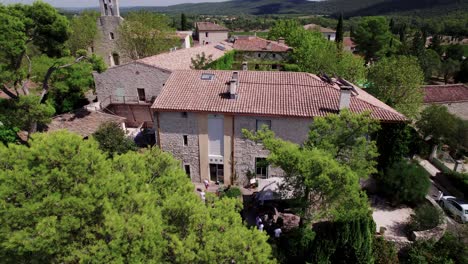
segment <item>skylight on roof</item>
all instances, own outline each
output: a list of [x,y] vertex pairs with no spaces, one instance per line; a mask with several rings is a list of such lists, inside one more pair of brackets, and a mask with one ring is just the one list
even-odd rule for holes
[[207,73],[203,73],[201,76],[201,80],[213,80],[214,78],[214,74]]
[[225,47],[224,46],[219,44],[220,45],[216,45],[215,48],[220,50],[223,51],[225,50]]

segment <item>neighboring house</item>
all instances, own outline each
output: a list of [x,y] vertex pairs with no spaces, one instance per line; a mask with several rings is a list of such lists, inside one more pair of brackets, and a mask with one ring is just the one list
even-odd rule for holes
[[245,185],[248,181],[248,173],[259,179],[264,179],[284,176],[280,169],[264,164],[268,153],[261,145],[245,139],[242,134],[242,129],[257,130],[266,124],[279,138],[301,144],[306,140],[313,118],[333,113],[339,113],[340,109],[348,108],[355,112],[371,111],[373,117],[384,122],[403,122],[407,119],[401,114],[364,91],[342,80],[338,83],[328,82],[310,73],[265,71],[205,71],[184,70],[173,72],[152,107],[155,117],[156,140],[161,149],[171,153],[182,162],[182,166],[194,182],[201,182],[205,179],[226,184],[236,184]]
[[335,41],[336,35],[336,31],[332,29],[323,27],[319,26],[321,25],[311,24],[306,24],[308,25],[304,25],[304,29],[308,30],[321,32],[323,36],[327,39],[331,41]]
[[220,25],[210,22],[196,22],[195,24],[197,41],[198,40],[200,45],[205,45],[225,41],[228,39],[228,35],[229,31],[228,29]]
[[[284,39],[280,39],[279,41],[273,41],[254,36],[237,36],[234,41],[233,47],[236,51],[236,60],[241,63],[246,62],[251,65],[250,68],[260,69],[260,65],[262,65],[262,70],[281,70],[283,66],[282,65],[289,60],[289,54],[292,49],[284,43]],[[248,65],[243,66],[248,68]]]
[[187,49],[185,48],[191,48],[191,40],[193,33],[192,31],[177,31],[176,34],[177,36],[180,40],[181,48]]
[[94,73],[97,98],[102,108],[109,112],[126,118],[126,123],[128,127],[139,127],[152,128],[154,120],[150,110],[150,106],[154,100],[159,94],[164,84],[173,70],[190,69],[192,63],[191,59],[195,59],[199,55],[204,54],[214,60],[218,59],[232,49],[231,44],[227,43],[218,43],[186,49],[182,49],[145,58],[122,65],[110,68],[101,74]]
[[96,132],[103,123],[113,122],[121,125],[123,130],[125,127],[125,118],[118,116],[105,113],[98,111],[91,111],[84,109],[80,109],[73,112],[69,113],[62,114],[54,117],[51,122],[47,127],[46,131],[50,132],[54,131],[63,130],[67,130],[74,133],[81,135],[83,138],[87,138]]
[[425,95],[424,98],[424,104],[425,106],[433,104],[445,105],[448,108],[449,112],[459,117],[464,120],[468,120],[468,86],[464,84],[450,84],[446,85],[428,85],[423,87]]
[[111,67],[129,62],[131,59],[123,52],[118,48],[117,41],[119,37],[118,30],[119,26],[123,23],[123,19],[120,15],[119,4],[119,0],[99,0],[101,15],[97,22],[98,30],[99,30],[98,39],[94,47],[91,47],[91,51],[102,57],[107,65]]
[[352,39],[351,37],[344,37],[343,40],[343,49],[354,53],[355,51],[356,53],[356,45]]

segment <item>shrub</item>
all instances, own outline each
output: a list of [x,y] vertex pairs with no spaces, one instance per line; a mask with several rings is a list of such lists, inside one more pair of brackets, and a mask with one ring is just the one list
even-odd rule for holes
[[424,200],[426,194],[430,186],[430,182],[428,174],[423,168],[416,164],[405,161],[394,163],[394,164],[379,174],[377,178],[381,192],[392,200],[396,204],[404,203],[415,204]]
[[452,183],[455,186],[461,191],[462,191],[465,197],[468,197],[468,174],[466,173],[461,173],[453,171],[449,171],[451,172],[446,172],[445,174],[447,177]]
[[138,148],[131,138],[126,137],[125,132],[121,128],[119,124],[112,122],[108,122],[100,126],[98,130],[92,136],[97,140],[99,144],[99,148],[103,151],[107,152],[110,156],[114,156],[116,154],[123,154],[129,151],[136,150]]
[[223,196],[231,198],[237,198],[241,196],[242,194],[240,189],[236,187],[232,187],[228,188],[228,189],[224,191],[224,195]]
[[443,219],[443,212],[439,209],[429,204],[424,204],[416,208],[415,214],[411,215],[411,219],[408,227],[409,231],[422,231],[431,229],[437,226],[442,223]]
[[374,241],[373,246],[374,263],[377,264],[397,264],[399,263],[397,251],[395,246],[393,242],[387,241],[382,237],[376,237]]

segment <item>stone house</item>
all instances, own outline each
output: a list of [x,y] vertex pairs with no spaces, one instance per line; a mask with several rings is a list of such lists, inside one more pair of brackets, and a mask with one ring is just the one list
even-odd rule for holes
[[424,99],[424,105],[427,106],[432,104],[436,104],[443,105],[447,107],[449,112],[459,117],[464,120],[468,120],[468,86],[465,84],[460,83],[460,84],[434,85],[428,85],[423,87],[423,89],[425,94]]
[[273,41],[254,36],[237,36],[234,41],[233,47],[236,51],[236,60],[241,63],[246,62],[251,65],[245,65],[257,70],[260,69],[260,65],[267,68],[262,70],[280,70],[283,68],[283,64],[289,60],[289,55],[292,49],[284,43],[284,39],[280,39],[279,41]]
[[127,127],[141,127],[152,128],[154,123],[153,116],[150,110],[151,104],[159,94],[169,76],[173,70],[179,70],[190,69],[192,64],[191,59],[195,59],[198,55],[205,54],[215,60],[221,57],[227,52],[233,49],[230,43],[219,43],[185,49],[181,49],[145,58],[121,65],[109,68],[103,73],[94,73],[94,77],[97,97],[100,107],[110,113],[125,117]]
[[324,37],[328,40],[331,41],[335,41],[336,37],[336,31],[333,29],[322,27],[320,25],[312,24],[306,24],[308,25],[304,25],[304,29],[308,30],[321,32]]
[[152,107],[155,117],[156,141],[160,148],[171,153],[178,159],[193,182],[201,182],[206,179],[215,182],[245,185],[249,180],[249,176],[254,175],[260,182],[283,176],[283,172],[279,169],[264,164],[268,153],[261,145],[245,139],[242,134],[242,128],[254,131],[266,125],[281,138],[301,145],[305,140],[314,117],[326,115],[330,113],[338,113],[341,109],[348,108],[355,112],[371,111],[373,117],[384,122],[402,122],[406,120],[404,116],[359,88],[343,80],[339,83],[330,82],[308,73],[271,71],[267,72],[263,71],[208,71],[182,70],[172,73]]
[[228,29],[220,25],[210,22],[196,22],[195,24],[196,36],[197,40],[198,40],[200,45],[205,45],[225,41],[228,39],[228,35],[229,31]]

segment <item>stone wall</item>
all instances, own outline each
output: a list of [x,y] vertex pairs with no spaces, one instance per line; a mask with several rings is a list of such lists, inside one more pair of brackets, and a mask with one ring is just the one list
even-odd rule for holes
[[110,68],[102,74],[94,73],[97,97],[99,101],[103,103],[105,108],[110,102],[111,96],[113,101],[120,100],[119,103],[124,103],[122,98],[126,96],[127,102],[133,101],[137,102],[138,96],[137,88],[141,88],[145,89],[146,101],[151,101],[160,94],[164,84],[169,77],[170,73],[169,71],[162,70],[155,67],[136,62],[133,62],[128,64]]
[[[234,124],[234,135],[235,139],[234,144],[234,154],[235,176],[238,184],[243,185],[248,182],[247,175],[247,171],[255,171],[255,159],[268,156],[269,152],[264,149],[262,145],[251,141],[244,138],[242,134],[242,129],[247,129],[252,131],[256,131],[256,120],[271,120],[271,130],[280,138],[299,144],[303,144],[307,137],[312,120],[313,119],[299,118],[278,118],[262,117],[240,116],[236,116]],[[268,169],[268,177],[278,177],[283,176],[283,172],[281,169],[270,166]]]
[[[103,58],[105,62],[108,66],[114,66],[112,58],[112,53],[116,53],[119,54],[120,64],[124,64],[132,60],[122,51],[118,48],[117,41],[119,37],[118,29],[120,25],[123,21],[123,18],[119,16],[102,16],[98,19],[97,24],[99,32],[97,38],[94,52]],[[112,40],[111,33],[114,35]]]
[[[159,112],[159,120],[160,128],[159,130],[161,150],[170,152],[174,157],[181,161],[181,166],[186,165],[190,165],[191,179],[194,182],[201,182],[200,172],[199,149],[197,113],[187,113],[187,117],[185,117],[179,112]],[[183,135],[187,135],[188,139],[188,145],[184,147]]]

